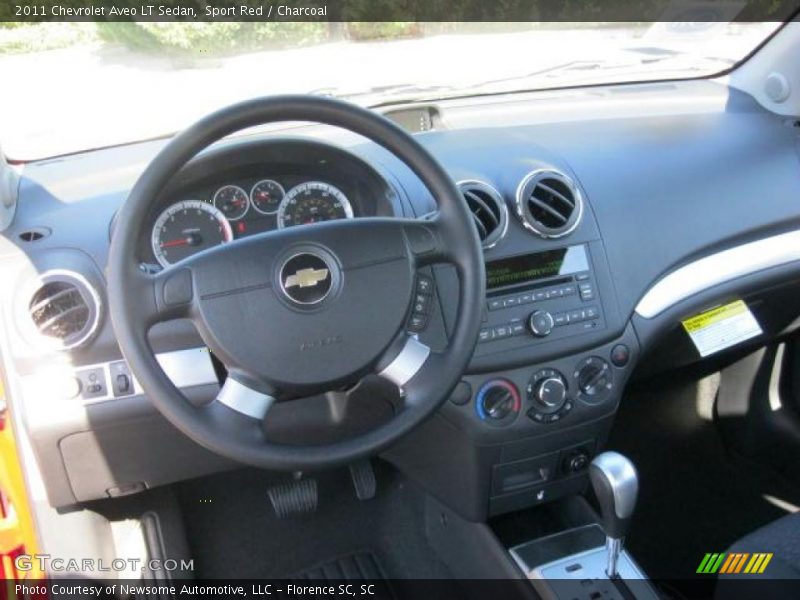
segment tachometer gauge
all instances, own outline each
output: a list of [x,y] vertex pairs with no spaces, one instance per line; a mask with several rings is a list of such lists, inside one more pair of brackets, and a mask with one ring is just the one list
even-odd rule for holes
[[279,206],[285,195],[285,190],[278,182],[269,179],[265,179],[256,183],[252,188],[250,194],[251,203],[255,210],[263,214],[272,215],[278,210]]
[[157,260],[164,268],[198,252],[232,240],[233,236],[230,224],[222,212],[210,204],[197,200],[186,200],[175,203],[162,212],[156,221],[151,236],[152,249]]
[[232,185],[225,185],[217,190],[214,195],[213,200],[214,206],[222,212],[228,220],[234,221],[242,218],[247,212],[249,208],[249,196],[245,190],[238,186]]
[[278,209],[277,222],[280,228],[346,218],[353,218],[352,206],[346,197],[338,188],[326,183],[313,181],[301,184],[288,191]]

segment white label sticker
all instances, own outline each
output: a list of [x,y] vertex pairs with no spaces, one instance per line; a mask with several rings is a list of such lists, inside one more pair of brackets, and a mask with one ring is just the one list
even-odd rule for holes
[[683,326],[691,338],[701,356],[705,357],[722,350],[731,347],[761,334],[762,330],[752,313],[744,301],[740,300],[716,308],[682,321]]

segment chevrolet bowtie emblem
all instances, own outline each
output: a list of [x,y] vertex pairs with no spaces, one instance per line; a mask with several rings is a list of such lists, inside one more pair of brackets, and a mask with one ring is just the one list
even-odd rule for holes
[[325,280],[328,276],[329,270],[325,268],[318,269],[310,268],[306,268],[297,271],[296,273],[287,277],[284,283],[284,287],[287,288],[298,287],[303,288],[316,286],[320,282]]

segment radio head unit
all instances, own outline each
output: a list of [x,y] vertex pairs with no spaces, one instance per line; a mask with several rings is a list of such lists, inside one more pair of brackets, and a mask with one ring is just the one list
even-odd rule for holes
[[517,255],[486,262],[487,299],[486,316],[480,333],[478,353],[509,349],[530,344],[537,338],[558,339],[605,328],[604,312],[594,276],[588,245],[579,245]]

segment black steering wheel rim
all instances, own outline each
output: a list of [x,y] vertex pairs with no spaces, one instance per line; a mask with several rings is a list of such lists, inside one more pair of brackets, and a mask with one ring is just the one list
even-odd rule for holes
[[[313,96],[276,96],[256,99],[230,106],[206,117],[171,139],[140,176],[119,214],[108,260],[108,290],[111,318],[124,357],[154,406],[178,429],[199,444],[219,454],[247,464],[278,470],[305,470],[349,463],[389,446],[431,415],[446,399],[467,366],[475,346],[485,299],[485,287],[482,251],[467,208],[451,178],[431,154],[401,128],[377,114],[345,102]],[[394,154],[420,178],[439,204],[438,214],[430,221],[358,219],[365,225],[389,228],[397,221],[404,239],[411,240],[421,233],[424,249],[415,248],[414,241],[408,244],[411,260],[447,262],[455,267],[460,283],[457,316],[444,352],[429,354],[413,377],[403,383],[407,406],[385,424],[354,438],[325,445],[291,446],[274,444],[264,439],[262,425],[216,401],[200,407],[190,404],[161,369],[146,335],[155,321],[180,316],[161,306],[163,285],[181,270],[181,262],[165,270],[160,280],[141,273],[135,252],[152,207],[175,174],[205,148],[236,131],[268,123],[285,121],[313,122],[339,127],[363,136]],[[309,230],[309,236],[324,229]]]

